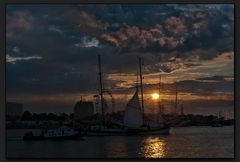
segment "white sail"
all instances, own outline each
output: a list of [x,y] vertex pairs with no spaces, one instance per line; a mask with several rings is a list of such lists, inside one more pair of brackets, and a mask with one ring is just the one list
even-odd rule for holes
[[139,128],[143,124],[141,108],[138,95],[138,91],[136,91],[134,95],[127,104],[125,109],[124,120],[124,124],[126,127],[133,128]]

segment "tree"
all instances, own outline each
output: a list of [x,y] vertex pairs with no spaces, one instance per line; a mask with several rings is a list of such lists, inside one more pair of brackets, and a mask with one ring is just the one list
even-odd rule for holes
[[39,115],[35,113],[34,112],[32,116],[33,120],[38,121],[39,119]]
[[46,113],[43,113],[39,114],[39,120],[47,120],[47,114]]
[[56,120],[57,119],[57,115],[53,113],[48,113],[47,116],[48,120]]
[[32,114],[28,111],[24,111],[23,115],[22,116],[22,120],[29,120],[27,121],[32,120]]
[[67,119],[66,114],[63,113],[58,116],[58,121],[61,122],[65,121]]

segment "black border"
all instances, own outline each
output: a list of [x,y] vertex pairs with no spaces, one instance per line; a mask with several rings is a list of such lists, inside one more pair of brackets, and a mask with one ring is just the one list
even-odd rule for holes
[[[0,39],[0,49],[1,53],[0,62],[0,75],[1,73],[0,82],[0,132],[2,132],[0,135],[0,161],[6,161],[10,160],[13,161],[17,160],[40,161],[54,161],[85,160],[93,161],[98,160],[133,160],[163,160],[161,161],[170,160],[180,160],[178,161],[193,160],[199,161],[202,160],[208,161],[217,160],[239,160],[239,152],[237,149],[239,146],[239,140],[237,140],[237,136],[239,129],[237,129],[240,116],[237,109],[240,103],[239,88],[240,85],[239,80],[239,75],[240,65],[239,61],[240,55],[238,57],[240,41],[239,43],[240,36],[240,32],[237,30],[240,30],[239,20],[240,12],[239,10],[240,8],[239,0],[203,0],[205,1],[197,0],[127,0],[89,0],[87,1],[81,0],[23,0],[4,0],[0,2],[0,22],[1,26],[0,31],[2,37]],[[6,69],[5,55],[6,49],[5,45],[6,45],[5,35],[6,31],[5,25],[6,23],[6,5],[11,4],[80,4],[78,3],[89,4],[101,4],[105,3],[110,4],[120,4],[118,3],[127,4],[165,4],[169,3],[182,4],[234,4],[234,22],[235,20],[234,29],[234,88],[235,86],[234,93],[234,115],[235,119],[234,134],[234,143],[235,141],[234,150],[234,158],[179,158],[149,159],[137,158],[133,159],[117,158],[92,158],[88,159],[84,158],[60,158],[42,158],[38,159],[36,158],[32,159],[28,158],[12,158],[6,159],[6,143],[5,139],[6,135],[5,128],[5,118],[6,90],[5,86],[6,82],[5,77],[6,73],[5,69]]]

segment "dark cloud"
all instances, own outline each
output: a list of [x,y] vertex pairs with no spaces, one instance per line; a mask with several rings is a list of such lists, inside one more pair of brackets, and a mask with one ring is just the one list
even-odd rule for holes
[[[7,43],[6,53],[8,57],[6,69],[7,89],[7,94],[36,93],[46,94],[55,93],[81,92],[96,91],[98,82],[97,77],[97,55],[102,55],[102,63],[106,86],[113,86],[122,81],[115,81],[107,80],[107,74],[112,73],[136,73],[138,70],[138,56],[143,58],[144,69],[146,73],[158,72],[161,70],[168,73],[178,69],[202,65],[197,61],[206,60],[211,60],[219,56],[224,52],[233,52],[233,36],[234,16],[232,5],[116,5],[8,5],[7,10],[6,25],[7,29],[6,33]],[[182,83],[186,88],[190,85],[208,87],[217,87],[211,83],[199,82],[204,80],[200,78],[198,81],[186,81],[186,83]],[[225,59],[234,59],[230,53]]]
[[33,19],[30,13],[26,11],[15,11],[17,12],[13,12],[11,15],[7,15],[6,19],[7,23],[7,27],[6,34],[7,39],[16,39],[19,35],[19,33],[26,32],[28,32],[32,27],[32,23]]
[[206,80],[219,81],[220,80],[221,81],[225,80],[225,77],[223,76],[213,76],[209,77],[199,78],[196,80]]
[[[188,94],[205,97],[207,96],[222,95],[222,96],[226,95],[230,98],[225,99],[227,100],[229,99],[233,100],[234,82],[234,80],[232,76],[223,76],[219,75],[219,76],[206,77],[202,78],[198,78],[194,80],[185,80],[179,81],[177,82],[178,90],[179,93],[183,93]],[[166,95],[175,95],[176,91],[176,83],[174,82],[172,83],[162,82],[162,85],[161,92]],[[118,87],[120,88],[113,88],[118,86],[116,86],[116,84],[125,82],[123,81],[116,81],[114,82],[110,82],[113,84],[111,85],[112,89],[111,90],[115,93],[128,93],[135,90],[136,83],[134,82],[130,88],[124,88]],[[147,93],[151,93],[156,91],[159,87],[159,83],[145,83],[145,81],[143,78],[143,84],[144,92]]]

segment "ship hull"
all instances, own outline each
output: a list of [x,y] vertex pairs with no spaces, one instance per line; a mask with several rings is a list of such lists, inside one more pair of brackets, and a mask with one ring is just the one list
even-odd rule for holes
[[142,131],[138,134],[143,135],[169,135],[170,133],[170,128],[164,128],[162,129],[156,129],[150,130]]
[[170,127],[166,128],[147,129],[147,130],[138,129],[118,130],[110,130],[112,131],[104,130],[81,130],[82,135],[85,136],[123,136],[140,135],[169,135],[170,133]]

